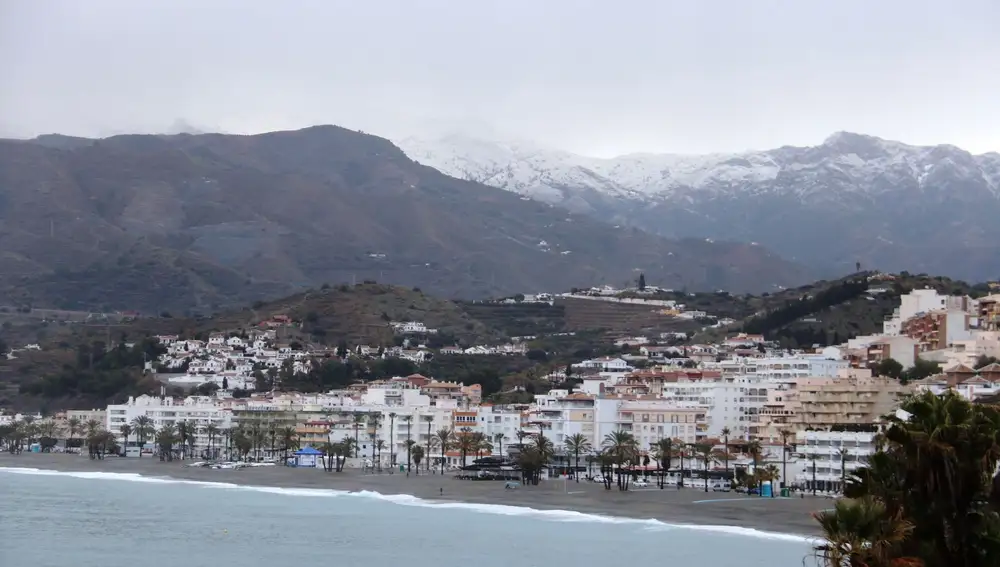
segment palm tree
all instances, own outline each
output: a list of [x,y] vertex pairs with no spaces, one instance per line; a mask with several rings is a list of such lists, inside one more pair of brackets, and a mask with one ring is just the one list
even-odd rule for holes
[[427,423],[427,440],[426,445],[427,467],[428,472],[430,471],[431,461],[430,457],[431,451],[431,445],[433,437],[431,433],[432,424],[434,420],[434,415],[425,415],[421,417],[423,421]]
[[173,424],[165,423],[161,427],[156,433],[156,443],[159,449],[160,457],[161,462],[165,460],[169,461],[173,461],[173,447],[178,441],[178,436]]
[[294,427],[286,426],[280,430],[280,443],[283,453],[283,458],[282,465],[287,465],[288,459],[288,454],[289,450],[298,448],[298,435]]
[[473,435],[474,439],[474,444],[477,455],[477,459],[481,459],[483,454],[484,453],[489,452],[491,455],[493,451],[493,445],[491,440],[484,434],[480,432],[477,432]]
[[758,463],[762,456],[763,448],[759,440],[754,440],[747,444],[747,452],[752,456],[754,472],[753,478],[758,481],[756,485],[758,492],[758,496],[762,496],[761,486],[759,480],[759,476],[756,474]]
[[[86,432],[88,437],[95,436],[101,429],[101,423],[95,419],[91,419],[86,422],[85,427]],[[34,430],[30,427],[32,425],[32,421],[29,417],[24,420],[25,425],[30,426],[26,431],[30,431]],[[29,432],[29,443],[31,440]]]
[[372,455],[373,465],[378,468],[379,472],[381,471],[381,464],[376,452],[377,449],[379,428],[381,419],[381,413],[373,412],[368,415],[369,433],[372,443]]
[[441,460],[441,474],[444,475],[445,473],[446,451],[452,448],[454,444],[454,432],[450,429],[440,429],[435,436],[435,443],[440,448]]
[[214,450],[214,441],[220,432],[219,427],[213,423],[209,423],[205,428],[205,432],[208,437],[209,449],[209,458],[212,459],[216,458]]
[[[352,417],[353,417],[353,426],[355,434],[354,444],[355,452],[360,446],[359,432],[361,427],[365,422],[365,414],[357,412],[355,412]],[[355,454],[355,458],[359,455]]]
[[123,423],[119,428],[119,432],[123,439],[122,450],[122,454],[127,454],[127,446],[129,438],[133,432],[133,428],[127,423]]
[[1000,564],[1000,552],[996,545],[1000,512],[996,474],[1000,453],[1000,411],[995,406],[974,404],[951,391],[937,396],[928,391],[904,399],[897,413],[886,417],[887,426],[877,443],[878,450],[868,458],[866,465],[852,472],[845,493],[848,498],[872,497],[884,506],[887,518],[899,517],[914,525],[912,536],[905,541],[899,556],[920,558],[929,567],[975,567]]
[[503,452],[503,443],[507,438],[504,433],[498,433],[494,435],[493,440],[498,446],[498,454],[502,462],[504,457]]
[[411,415],[405,415],[400,418],[406,425],[406,438],[405,445],[407,450],[406,473],[409,476],[411,464],[411,450],[412,444],[411,433],[411,427],[413,416]]
[[724,448],[723,449],[724,453],[724,457],[725,477],[727,483],[730,483],[729,476],[729,437],[731,434],[731,430],[727,427],[723,427],[722,431]]
[[607,434],[603,442],[604,448],[617,466],[617,481],[619,490],[623,491],[628,489],[628,485],[629,475],[625,473],[624,466],[631,461],[637,450],[637,446],[635,438],[631,433],[621,430]]
[[467,453],[474,450],[475,442],[472,433],[472,429],[468,427],[461,428],[456,436],[455,443],[461,455],[462,465],[463,469],[466,465],[466,459]]
[[413,442],[412,446],[410,449],[410,455],[413,461],[414,465],[414,474],[419,476],[419,467],[420,463],[423,458],[424,454],[424,450],[422,446]]
[[660,471],[659,480],[658,484],[660,489],[665,489],[665,475],[669,472],[672,461],[675,455],[674,442],[671,438],[663,438],[656,442],[655,451],[655,458],[657,459]]
[[140,415],[133,419],[132,424],[140,449],[139,453],[140,459],[142,454],[142,448],[146,442],[154,432],[154,425],[152,419],[146,415]]
[[914,557],[901,556],[903,547],[914,529],[914,525],[899,514],[889,514],[884,504],[868,496],[857,500],[843,499],[837,501],[833,509],[815,513],[814,517],[820,525],[825,541],[814,548],[818,559],[829,567],[914,567],[923,566],[923,562]]
[[329,472],[333,470],[340,448],[334,446],[340,444],[334,444],[328,441],[321,445],[318,449],[324,453],[324,471]]
[[794,433],[788,430],[783,430],[779,432],[782,439],[782,474],[781,478],[782,480],[781,485],[784,485],[787,480],[787,455],[789,451],[788,438],[794,435]]
[[181,447],[181,459],[184,460],[187,455],[187,445],[192,444],[195,435],[194,424],[186,421],[181,421],[177,423],[176,430],[178,441]]
[[69,437],[70,441],[74,439],[76,433],[81,431],[81,419],[75,416],[68,419],[67,422]]
[[523,448],[524,444],[524,439],[530,436],[529,433],[521,429],[518,429],[515,434],[518,440],[518,445],[519,449]]
[[714,450],[714,446],[710,443],[695,444],[695,449],[697,456],[701,461],[704,467],[705,480],[704,483],[704,490],[707,494],[709,490],[709,468],[711,464],[716,461],[716,455]]
[[396,436],[394,428],[394,423],[397,416],[396,412],[390,412],[388,415],[390,419],[390,434],[389,438],[390,460],[390,474],[392,474],[392,470],[395,465],[395,442]]
[[773,498],[777,497],[777,491],[774,490],[774,481],[781,479],[781,472],[776,465],[772,464],[768,464],[765,468],[764,473],[765,473],[764,478],[771,483],[772,488],[771,493],[771,497]]
[[579,483],[579,468],[580,454],[590,452],[592,448],[590,441],[581,432],[567,437],[564,442],[566,450],[575,457],[574,476],[577,483]]
[[840,489],[842,494],[844,492],[846,484],[846,463],[847,457],[849,453],[847,449],[842,447],[838,452],[839,457],[840,455],[841,469],[841,484]]
[[808,456],[808,460],[812,463],[811,467],[812,471],[812,485],[811,490],[813,495],[815,496],[817,492],[816,468],[816,464],[818,459],[818,455],[816,453],[812,453]]

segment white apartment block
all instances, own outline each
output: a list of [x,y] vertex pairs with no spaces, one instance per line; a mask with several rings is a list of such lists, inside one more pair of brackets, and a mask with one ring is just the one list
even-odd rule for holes
[[805,470],[795,475],[794,483],[812,491],[814,475],[813,471],[815,466],[815,476],[816,490],[820,492],[839,492],[842,488],[842,478],[845,474],[849,477],[852,471],[863,465],[867,459],[875,452],[875,432],[800,431],[797,436],[798,451],[804,458]]
[[803,377],[828,377],[836,376],[839,370],[849,366],[848,361],[833,358],[823,355],[797,355],[785,357],[753,358],[741,357],[705,365],[705,369],[716,369],[721,371],[724,378],[731,377],[754,377],[762,379],[775,379],[780,380]]
[[[130,399],[124,404],[108,405],[106,426],[108,431],[116,435],[121,444],[125,441],[120,434],[122,424],[133,425],[138,416],[145,416],[151,419],[154,429],[158,429],[165,425],[175,425],[181,422],[187,422],[195,425],[198,431],[195,441],[196,450],[207,448],[210,440],[204,429],[211,423],[221,429],[229,428],[232,424],[231,412],[217,405],[211,397],[194,396],[179,400],[146,395]],[[152,435],[146,442],[153,443]],[[134,433],[130,439],[133,443],[135,439]],[[217,445],[221,439],[215,439]]]

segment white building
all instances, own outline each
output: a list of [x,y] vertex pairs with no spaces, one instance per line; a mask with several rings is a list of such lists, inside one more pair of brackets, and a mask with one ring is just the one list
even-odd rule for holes
[[[131,398],[124,404],[108,405],[106,429],[117,436],[120,443],[125,447],[125,441],[120,434],[121,425],[126,424],[133,425],[138,416],[145,416],[151,419],[155,431],[166,425],[176,425],[181,422],[187,422],[196,426],[198,432],[195,441],[195,449],[199,452],[209,446],[209,438],[206,431],[207,426],[211,424],[221,429],[228,429],[232,424],[231,412],[218,406],[212,398],[200,396],[193,396],[180,400],[150,396],[140,396],[136,398]],[[214,442],[216,447],[221,447],[221,438],[215,438]],[[135,443],[136,439],[134,432],[129,441]],[[153,443],[153,434],[145,442]]]
[[797,435],[798,451],[805,459],[805,471],[798,473],[794,479],[795,484],[812,491],[814,478],[817,492],[839,492],[842,487],[842,478],[861,466],[875,451],[875,432],[800,431]]

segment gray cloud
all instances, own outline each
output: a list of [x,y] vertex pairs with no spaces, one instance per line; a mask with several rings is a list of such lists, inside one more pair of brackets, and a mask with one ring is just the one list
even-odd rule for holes
[[852,130],[917,143],[952,143],[974,151],[1000,150],[1000,33],[1000,5],[993,0],[843,0],[836,2],[760,0],[675,1],[509,0],[402,0],[266,2],[212,0],[10,2],[0,2],[0,135],[27,136],[50,132],[97,136],[124,131],[166,131],[180,120],[202,129],[249,133],[331,122],[388,136],[429,133],[449,129],[487,129],[580,152],[603,155],[637,151],[709,152],[814,143],[836,130]]

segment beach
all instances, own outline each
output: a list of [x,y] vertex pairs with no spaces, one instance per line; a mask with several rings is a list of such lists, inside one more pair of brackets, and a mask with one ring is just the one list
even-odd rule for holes
[[348,469],[340,473],[321,470],[275,466],[227,470],[184,466],[194,461],[161,462],[154,458],[127,458],[109,457],[103,460],[92,460],[85,456],[62,454],[26,454],[17,455],[0,454],[0,467],[39,469],[66,472],[84,472],[125,473],[203,482],[214,482],[253,486],[338,490],[351,492],[370,491],[385,495],[404,494],[431,501],[445,501],[525,507],[541,510],[565,510],[598,515],[638,519],[655,519],[667,523],[738,527],[770,532],[811,536],[818,535],[818,526],[811,516],[813,512],[832,507],[832,501],[824,498],[766,498],[722,492],[704,492],[703,487],[657,488],[652,478],[650,487],[619,491],[615,485],[609,492],[603,485],[590,482],[556,479],[543,481],[539,486],[524,486],[508,491],[503,481],[472,481],[455,479],[454,473],[407,475],[398,471],[366,474],[356,469]]

